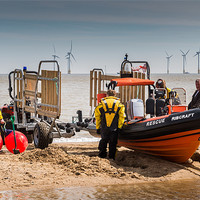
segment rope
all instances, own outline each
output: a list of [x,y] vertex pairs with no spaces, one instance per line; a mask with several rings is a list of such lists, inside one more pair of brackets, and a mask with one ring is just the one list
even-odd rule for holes
[[56,87],[56,92],[58,96],[58,85],[57,81],[58,83],[58,79],[59,78],[55,77],[54,76],[53,81],[55,81]]
[[13,116],[15,115],[11,116],[11,120],[13,129],[14,140],[15,144],[15,148],[13,150],[14,155],[15,154],[19,154],[20,153],[18,149],[17,151],[17,144],[15,132],[14,122],[15,120],[15,116]]

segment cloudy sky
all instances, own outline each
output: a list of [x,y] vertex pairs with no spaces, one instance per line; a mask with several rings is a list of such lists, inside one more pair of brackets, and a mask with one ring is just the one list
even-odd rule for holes
[[66,73],[68,64],[65,56],[70,49],[71,41],[73,45],[72,52],[77,61],[72,61],[71,69],[73,73],[89,73],[89,70],[95,67],[106,69],[107,73],[114,73],[119,71],[120,65],[123,60],[125,53],[128,53],[130,60],[145,60],[149,62],[152,73],[166,73],[166,51],[173,56],[170,61],[170,72],[175,73],[181,73],[183,64],[180,49],[185,52],[190,50],[187,56],[186,72],[197,73],[197,56],[193,57],[200,48],[200,1],[190,0],[123,0],[98,0],[88,1],[84,0],[62,1],[50,0],[32,1],[28,0],[24,1],[17,0],[13,1],[9,0],[4,1],[0,0],[0,56],[1,60],[0,65],[1,73],[7,73],[16,68],[21,68],[26,65],[29,70],[37,70],[38,64],[40,60],[51,59],[54,53],[53,46],[55,44],[56,54],[60,57],[58,61],[60,64],[62,72]]

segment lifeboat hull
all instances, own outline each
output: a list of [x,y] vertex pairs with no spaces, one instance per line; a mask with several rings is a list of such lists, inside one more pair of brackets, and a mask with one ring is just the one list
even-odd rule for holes
[[163,158],[174,162],[181,163],[186,162],[190,158],[200,145],[200,109],[193,109],[191,110],[173,114],[147,119],[142,121],[134,122],[130,122],[124,126],[119,135],[119,146],[123,146],[131,149],[143,151],[149,154],[159,156]]

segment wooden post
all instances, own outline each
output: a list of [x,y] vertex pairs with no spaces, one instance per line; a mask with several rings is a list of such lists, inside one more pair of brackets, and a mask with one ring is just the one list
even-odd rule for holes
[[90,106],[92,107],[93,91],[93,71],[90,71]]
[[133,90],[134,92],[134,87],[132,86],[130,86],[130,99],[131,99],[135,98],[133,97],[134,95]]
[[[145,106],[145,86],[142,86],[142,99],[144,103]],[[142,76],[142,79],[145,79],[145,74],[143,72]]]
[[127,100],[125,101],[129,101],[130,99],[130,92],[131,86],[127,86]]
[[[58,104],[57,99],[58,95],[57,88],[57,82],[55,81],[53,81],[53,89],[54,93],[52,94],[54,94],[53,99],[53,105],[57,105]],[[53,78],[57,78],[57,72],[55,71],[51,72],[53,73]],[[53,111],[55,112],[58,110],[55,108],[53,108]]]
[[122,86],[119,86],[119,98],[121,99],[121,103],[123,99],[122,98]]
[[[137,86],[134,86],[134,94],[133,98],[138,98],[137,95]],[[136,78],[137,78],[137,72],[134,72],[133,77]]]
[[[21,98],[20,97],[19,92],[20,94],[19,87],[19,80],[17,80],[17,99]],[[17,70],[17,78],[19,78],[19,72]],[[17,106],[18,108],[20,104],[18,103],[20,102],[17,102]]]
[[97,71],[95,71],[94,74],[94,107],[96,107],[97,103]]
[[124,93],[123,91],[124,96],[123,94],[124,97],[123,102],[125,104],[127,100],[127,86],[124,86],[123,89]]
[[60,95],[60,103],[59,116],[61,113],[61,77],[62,79],[61,74],[61,70],[59,75],[60,77],[59,87]]
[[[23,91],[24,93],[22,85],[24,80],[20,80],[20,92],[19,97],[22,101],[23,95]],[[22,73],[19,73],[20,78],[22,78]],[[22,109],[22,102],[19,103],[21,104],[19,104]],[[24,98],[24,100],[25,100],[25,99]]]
[[[47,81],[45,80],[41,80],[41,103],[46,104],[46,99],[50,97],[46,95],[48,95],[47,92]],[[42,70],[41,74],[43,78],[44,77],[47,77],[46,70]],[[48,108],[43,106],[40,108],[43,110],[48,110]]]
[[98,94],[102,93],[101,92],[101,71],[99,71],[98,76]]
[[[138,99],[141,99],[142,95],[141,88],[141,86],[138,86],[138,91],[139,89],[138,95]],[[140,77],[140,80],[142,75],[139,71],[138,76],[139,79]]]

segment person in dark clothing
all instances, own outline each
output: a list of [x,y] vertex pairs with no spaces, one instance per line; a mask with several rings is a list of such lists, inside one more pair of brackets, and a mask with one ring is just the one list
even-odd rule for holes
[[119,99],[115,97],[116,93],[114,90],[108,90],[107,95],[107,97],[101,99],[100,104],[96,107],[95,111],[96,125],[97,133],[102,135],[101,136],[101,141],[100,139],[98,150],[99,148],[99,157],[104,158],[108,157],[107,156],[107,145],[109,142],[109,158],[111,159],[115,159],[116,149],[118,138],[119,129],[121,129],[123,125],[125,117],[125,109],[124,105],[120,103],[120,99]]
[[196,90],[193,95],[192,98],[192,99],[188,106],[188,110],[191,109],[196,108],[200,108],[200,79],[196,79],[195,84],[196,82]]

